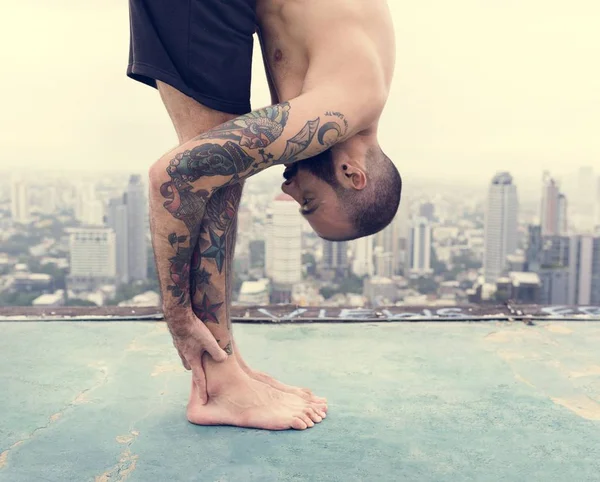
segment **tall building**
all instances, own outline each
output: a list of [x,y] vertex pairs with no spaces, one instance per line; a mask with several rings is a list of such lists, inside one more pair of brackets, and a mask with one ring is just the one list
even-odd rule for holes
[[115,234],[116,252],[116,268],[117,282],[120,284],[129,283],[130,279],[129,272],[129,262],[128,257],[129,251],[128,232],[128,221],[126,200],[127,196],[124,195],[119,198],[110,199],[107,210],[107,225],[112,228]]
[[148,250],[147,235],[148,231],[146,222],[148,209],[146,200],[145,189],[142,183],[140,175],[131,175],[126,193],[127,219],[128,268],[130,280],[147,280]]
[[373,236],[366,236],[353,241],[353,257],[352,270],[355,275],[359,277],[367,276],[370,277],[374,275],[373,254]]
[[558,228],[558,233],[556,234],[563,235],[568,235],[568,222],[567,211],[568,205],[566,196],[562,193],[560,193],[558,199],[558,222],[557,220]]
[[377,246],[374,250],[374,260],[375,276],[383,278],[390,278],[395,275],[393,255],[391,252],[385,252],[382,246]]
[[574,200],[576,208],[575,212],[578,218],[577,227],[579,232],[588,233],[592,233],[594,227],[595,221],[594,217],[595,213],[595,196],[597,188],[596,179],[594,175],[594,170],[592,166],[582,166],[579,170],[578,174],[577,193]]
[[147,206],[144,188],[139,175],[131,175],[127,190],[121,197],[112,199],[108,202],[106,221],[108,226],[114,230],[116,238],[117,279],[119,283],[127,283],[131,281],[147,279],[148,254],[147,250],[148,246],[147,237],[148,231],[146,223]]
[[88,228],[73,228],[68,230],[69,236],[70,271],[67,283],[70,290],[77,291],[84,291],[93,290],[102,285],[114,283],[116,275],[116,245],[115,234],[112,229],[103,227],[90,227]]
[[598,230],[598,234],[600,234],[600,176],[598,176],[596,184],[596,188],[595,215],[595,222],[594,220],[596,230]]
[[[541,210],[541,214],[540,218],[541,222],[541,232],[543,236],[548,236],[561,234],[559,227],[559,216],[565,214],[560,212],[561,210],[566,208],[564,201],[560,207],[559,206],[559,198],[561,195],[559,188],[555,180],[550,176],[548,172],[544,172],[543,180]],[[561,198],[564,200],[564,196]]]
[[584,306],[592,304],[596,305],[600,304],[600,237],[596,237],[589,235],[579,235],[571,237],[569,260],[569,275],[571,282],[569,286],[569,304]]
[[529,226],[528,244],[526,251],[526,262],[527,270],[538,274],[540,281],[540,295],[539,302],[543,304],[553,304],[557,305],[570,303],[568,293],[571,280],[569,270],[570,239],[566,236],[541,236],[541,226]]
[[517,189],[509,172],[501,172],[494,176],[489,188],[485,220],[484,251],[484,275],[486,283],[495,283],[498,277],[500,277],[505,267],[507,256],[515,253],[517,246],[517,238],[518,202]]
[[381,248],[382,253],[385,253],[385,257],[389,262],[392,275],[400,274],[401,270],[400,235],[399,216],[396,216],[388,226],[383,230],[374,235],[374,244],[375,248]]
[[434,271],[431,268],[432,231],[429,221],[426,218],[418,217],[413,220],[409,242],[410,264],[410,274],[420,276],[430,274]]
[[90,182],[83,182],[76,186],[75,203],[75,218],[84,226],[102,226],[104,223],[104,207],[102,202],[98,197],[95,184]]
[[426,218],[430,222],[434,221],[435,213],[435,206],[433,203],[429,202],[425,202],[420,205],[419,210],[419,216]]
[[333,273],[337,276],[342,277],[347,275],[348,269],[348,255],[347,257],[348,246],[347,241],[335,242],[323,240],[322,245],[323,249],[322,268]]
[[11,186],[11,214],[13,222],[25,224],[29,222],[29,207],[27,187],[26,182],[22,179],[16,177],[12,179]]
[[268,229],[267,244],[267,275],[272,281],[272,296],[274,302],[290,302],[292,286],[302,280],[302,254],[301,249],[302,219],[297,210],[296,204],[291,196],[281,193],[274,200],[272,204],[272,212]]

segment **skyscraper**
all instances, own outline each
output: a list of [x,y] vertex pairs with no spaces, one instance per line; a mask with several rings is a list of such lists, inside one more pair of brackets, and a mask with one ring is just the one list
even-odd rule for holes
[[11,215],[14,222],[25,224],[29,222],[29,207],[27,185],[25,181],[17,177],[13,177],[11,184]]
[[409,242],[410,264],[410,274],[420,276],[430,274],[434,271],[431,268],[432,231],[429,221],[423,217],[416,217],[413,221]]
[[[399,274],[401,270],[400,241],[400,235],[399,216],[397,215],[387,227],[374,235],[374,247],[379,247],[382,254],[390,264],[392,275]],[[386,273],[388,270],[386,267]]]
[[90,227],[88,228],[72,228],[68,230],[69,236],[70,271],[67,283],[70,290],[79,291],[93,290],[104,284],[114,284],[116,273],[116,251],[115,234],[112,229],[103,227]]
[[146,217],[148,212],[144,187],[142,183],[140,175],[131,175],[126,193],[127,221],[128,266],[129,276],[130,280],[147,280],[147,234]]
[[504,270],[507,256],[516,252],[517,244],[518,197],[516,187],[513,183],[513,177],[507,172],[501,172],[494,176],[489,188],[485,220],[484,251],[484,275],[486,283],[494,283]]
[[104,207],[102,202],[97,196],[95,183],[89,182],[83,182],[76,186],[75,205],[75,218],[84,226],[102,226],[104,223]]
[[557,218],[558,216],[557,222],[558,230],[557,234],[562,235],[568,235],[568,225],[567,208],[568,206],[566,197],[563,193],[559,193],[558,200],[558,213]]
[[575,198],[577,221],[577,227],[580,232],[592,234],[595,222],[594,216],[595,214],[595,200],[597,187],[593,166],[583,166],[579,169],[578,176],[577,196]]
[[541,230],[543,236],[558,234],[558,205],[559,191],[558,186],[553,178],[551,178],[548,172],[544,172],[543,179],[542,193],[541,210]]
[[302,255],[301,251],[302,219],[298,213],[294,200],[291,196],[282,193],[277,195],[272,204],[272,214],[267,239],[267,274],[273,282],[273,302],[290,302],[292,286],[302,280]]
[[355,275],[361,277],[366,276],[370,277],[374,275],[373,254],[373,236],[365,236],[353,241],[353,257],[352,270]]
[[419,214],[420,216],[425,218],[429,221],[431,222],[434,220],[435,212],[435,206],[433,203],[429,202],[425,202],[420,205],[419,210]]
[[323,248],[323,253],[322,266],[324,270],[332,271],[338,276],[342,277],[347,275],[348,267],[348,259],[347,255],[348,245],[347,241],[337,242],[323,240],[322,244]]
[[600,237],[596,237],[589,235],[579,235],[571,237],[569,260],[569,277],[571,281],[569,287],[569,304],[584,306],[592,304],[596,305],[600,304]]
[[126,199],[126,194],[120,197],[109,200],[107,212],[107,225],[112,228],[115,234],[116,252],[116,268],[117,282],[121,284],[130,282],[129,271],[129,267],[128,254],[129,250],[128,235],[128,221]]

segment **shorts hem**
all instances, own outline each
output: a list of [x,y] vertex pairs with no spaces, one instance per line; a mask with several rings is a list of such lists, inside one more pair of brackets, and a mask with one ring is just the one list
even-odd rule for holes
[[232,102],[212,97],[188,87],[182,79],[174,74],[153,66],[139,62],[135,62],[127,67],[127,76],[133,79],[152,87],[157,88],[156,79],[167,84],[209,108],[222,112],[239,115],[245,114],[251,111],[250,103],[245,104]]

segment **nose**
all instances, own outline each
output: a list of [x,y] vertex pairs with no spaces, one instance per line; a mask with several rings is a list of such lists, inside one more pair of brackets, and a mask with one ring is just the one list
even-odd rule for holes
[[297,203],[298,201],[295,190],[295,184],[294,180],[291,180],[291,182],[286,182],[282,183],[281,188],[284,193],[290,195]]

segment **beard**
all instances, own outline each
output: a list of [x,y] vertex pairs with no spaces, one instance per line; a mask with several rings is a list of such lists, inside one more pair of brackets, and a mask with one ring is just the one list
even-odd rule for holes
[[338,187],[338,182],[335,173],[335,165],[333,161],[333,157],[330,150],[327,150],[317,155],[297,162],[284,171],[284,176],[286,180],[291,180],[299,170],[303,170],[309,172],[316,177],[326,182],[335,188]]

